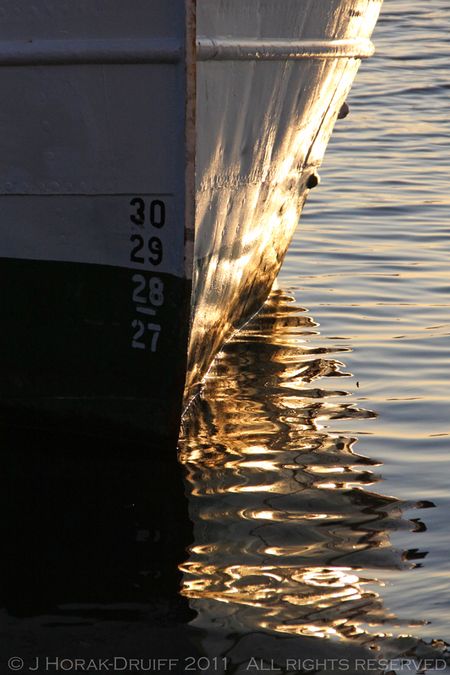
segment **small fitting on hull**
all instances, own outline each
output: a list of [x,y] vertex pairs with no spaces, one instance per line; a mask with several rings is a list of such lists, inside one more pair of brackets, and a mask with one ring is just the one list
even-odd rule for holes
[[340,109],[339,113],[338,114],[338,118],[339,120],[344,119],[348,116],[350,112],[350,108],[348,104],[345,102],[344,102]]
[[317,173],[313,172],[308,178],[306,184],[306,188],[310,190],[318,186],[320,182],[320,177]]

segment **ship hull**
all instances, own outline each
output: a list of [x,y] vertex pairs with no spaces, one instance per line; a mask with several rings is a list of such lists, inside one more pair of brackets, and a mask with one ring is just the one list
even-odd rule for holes
[[205,0],[198,4],[197,31],[200,36],[233,36],[233,40],[216,37],[213,50],[197,66],[197,138],[196,225],[192,319],[186,399],[196,392],[211,362],[211,355],[260,308],[270,291],[283,261],[311,187],[317,184],[317,173],[339,112],[347,97],[363,57],[371,53],[370,37],[381,7],[379,0],[284,0],[283,4],[266,0],[244,3],[239,0]]
[[190,142],[195,106],[195,79],[189,72],[194,40],[191,3],[135,0],[110,0],[105,3],[21,0],[2,10],[0,33],[0,81],[5,95],[1,110],[0,201],[1,354],[0,423],[140,443],[144,449],[175,445],[181,415],[189,328],[192,258],[186,245],[193,227],[194,186]]
[[182,409],[198,391],[212,361],[224,342],[262,306],[278,273],[310,188],[315,185],[317,172],[336,119],[363,58],[371,53],[370,36],[381,5],[380,0],[285,0],[282,11],[275,1],[178,0],[174,3],[112,0],[107,4],[21,1],[3,13],[0,40],[0,80],[6,96],[1,119],[0,196],[1,356],[0,423],[132,441],[156,449],[176,442]]
[[[154,276],[139,273],[137,285],[127,269],[78,263],[6,260],[1,263],[1,287],[7,290],[2,302],[3,320],[7,327],[0,333],[0,424],[21,426],[114,439],[147,441],[156,446],[176,443],[181,409],[181,394],[184,388],[190,292],[190,283],[169,274],[158,274],[158,280],[164,288],[164,305],[158,309],[157,321],[136,311],[129,298]],[[180,314],[185,316],[184,325],[179,323]],[[132,348],[133,338],[138,347]]]

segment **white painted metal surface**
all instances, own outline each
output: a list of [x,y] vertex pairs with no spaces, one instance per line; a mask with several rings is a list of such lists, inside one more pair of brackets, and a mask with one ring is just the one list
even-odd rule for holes
[[348,94],[362,58],[373,52],[370,37],[381,7],[379,0],[251,0],[198,0],[198,32],[201,57],[197,67],[197,197],[194,290],[188,383],[193,392],[210,364],[203,354],[216,353],[225,339],[256,311],[267,295],[281,265],[307,195],[310,177],[320,165],[338,113]]
[[[183,220],[176,208],[174,194],[148,194],[143,192],[124,194],[49,194],[45,192],[39,195],[12,194],[0,201],[2,234],[1,257],[28,260],[54,261],[93,264],[173,274],[183,279],[185,273]],[[138,198],[145,203],[145,210],[149,212],[152,204],[154,227],[147,221],[146,226],[130,220],[130,214],[136,214],[136,201],[134,207],[130,204]]]
[[129,204],[135,198],[144,199],[147,210],[154,201],[163,202],[166,215],[165,226],[152,228],[147,213],[144,239],[156,238],[161,242],[162,260],[150,252],[143,267],[185,277],[184,245],[186,128],[185,115],[185,3],[147,2],[143,0],[65,3],[58,0],[35,2],[0,3],[0,82],[2,93],[0,116],[0,168],[1,256],[7,258],[76,262],[135,268],[141,265],[132,261],[130,237],[137,236],[142,228],[135,213],[137,206]]

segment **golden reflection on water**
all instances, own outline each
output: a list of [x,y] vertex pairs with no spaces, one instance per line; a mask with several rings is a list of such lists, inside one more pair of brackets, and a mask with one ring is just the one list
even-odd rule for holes
[[316,346],[317,324],[286,292],[275,291],[260,314],[221,353],[201,395],[187,412],[179,456],[185,467],[195,539],[183,568],[184,575],[183,592],[198,615],[193,624],[212,636],[220,629],[224,645],[233,635],[242,640],[257,635],[332,639],[334,646],[366,648],[391,656],[404,653],[418,645],[416,638],[398,637],[394,627],[414,623],[394,618],[383,605],[376,570],[410,568],[413,559],[427,555],[416,550],[404,553],[391,547],[390,534],[398,529],[425,529],[420,520],[408,521],[401,516],[406,504],[372,490],[379,481],[376,461],[355,452],[357,438],[332,430],[331,420],[361,420],[375,417],[375,413],[358,408],[336,384],[349,376],[331,349]]

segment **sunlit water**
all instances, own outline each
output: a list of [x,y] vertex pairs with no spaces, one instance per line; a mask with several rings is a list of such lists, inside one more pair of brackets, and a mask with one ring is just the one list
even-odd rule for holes
[[181,457],[185,465],[195,539],[184,569],[184,591],[198,615],[193,625],[200,629],[207,653],[229,655],[238,673],[254,650],[281,663],[298,652],[314,656],[369,653],[391,657],[428,653],[431,644],[439,655],[450,635],[450,501],[448,485],[450,474],[450,200],[448,196],[450,143],[448,29],[450,10],[447,0],[387,0],[376,34],[377,56],[363,66],[349,101],[352,116],[339,122],[323,167],[321,188],[311,196],[278,282],[280,288],[263,312],[219,357],[202,396],[187,419]]
[[[417,2],[387,0],[375,37],[379,55],[363,67],[350,100],[353,115],[337,128],[322,171],[323,185],[310,201],[297,238],[282,275],[282,285],[292,287],[298,300],[312,308],[325,342],[351,348],[344,362],[354,377],[349,389],[358,405],[368,406],[379,414],[374,423],[358,427],[364,434],[364,453],[383,461],[384,490],[399,498],[432,499],[438,508],[426,514],[427,532],[421,535],[419,545],[430,552],[422,570],[392,578],[386,596],[392,608],[418,613],[433,624],[424,632],[450,637],[450,558],[449,500],[450,455],[450,204],[449,191],[450,121],[448,113],[450,85],[448,75],[449,51],[448,32],[442,28],[450,22],[450,5],[444,0]],[[401,544],[414,545],[410,538],[402,537]]]
[[[242,673],[263,672],[415,672],[426,657],[443,671],[450,616],[450,452],[450,200],[448,196],[450,146],[448,0],[387,0],[375,36],[379,54],[363,66],[350,98],[351,116],[338,124],[322,169],[322,186],[311,195],[279,280],[279,287],[258,317],[218,356],[202,394],[186,415],[180,453],[188,505],[181,491],[175,454],[139,457],[115,447],[69,447],[64,439],[1,439],[8,460],[1,487],[5,555],[1,557],[0,672],[7,672],[7,658],[24,657],[24,671],[34,666],[34,658],[176,657],[179,665],[170,672]],[[205,658],[187,672],[186,657]],[[410,659],[400,669],[397,658]],[[339,666],[323,659],[342,659]],[[169,672],[162,664],[152,671]]]

